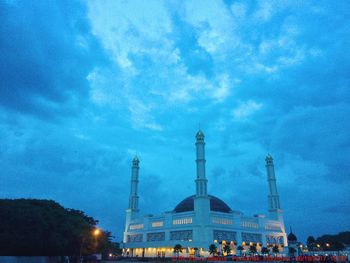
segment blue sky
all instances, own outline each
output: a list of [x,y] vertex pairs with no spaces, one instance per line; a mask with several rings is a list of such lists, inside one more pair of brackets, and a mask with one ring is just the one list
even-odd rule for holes
[[303,241],[311,234],[316,236],[350,229],[350,132],[350,22],[350,3],[345,1],[72,1],[0,1],[0,181],[0,198],[51,198],[65,206],[82,210],[100,220],[100,226],[112,231],[117,240],[121,240],[129,192],[131,159],[136,153],[140,159],[140,205],[142,213],[159,213],[173,209],[182,199],[194,193],[195,165],[194,135],[200,125],[206,136],[207,172],[210,193],[223,199],[233,209],[250,215],[267,211],[267,188],[264,159],[268,152],[273,155],[286,227],[292,226],[295,233]]

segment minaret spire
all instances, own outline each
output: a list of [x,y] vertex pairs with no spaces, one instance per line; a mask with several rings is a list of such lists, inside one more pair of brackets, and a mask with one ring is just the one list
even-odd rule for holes
[[272,155],[268,154],[265,159],[266,163],[267,179],[269,188],[268,201],[268,209],[270,216],[271,219],[279,221],[281,229],[281,230],[284,234],[283,240],[284,246],[287,246],[287,239],[284,226],[283,213],[283,212],[280,207],[280,203],[279,196],[277,189],[275,173],[274,169],[274,165]]
[[200,130],[199,130],[196,135],[196,144],[195,142],[196,148],[196,156],[197,172],[197,176],[195,181],[196,183],[196,195],[197,197],[202,196],[207,196],[207,181],[205,173],[205,162],[206,164],[205,155],[205,150],[204,133]]
[[139,167],[139,160],[137,156],[136,155],[132,161],[132,165],[131,182],[131,187],[130,191],[129,204],[128,209],[129,209],[133,212],[137,212],[138,210],[138,200],[139,198],[137,194],[138,183]]
[[267,177],[269,188],[268,202],[268,206],[269,212],[275,212],[280,209],[279,194],[278,196],[276,181],[274,169],[273,159],[271,155],[269,154],[268,154],[265,160],[266,161]]
[[123,240],[124,243],[128,242],[128,231],[129,227],[133,220],[137,218],[138,216],[139,209],[138,208],[138,200],[139,198],[137,194],[138,186],[139,166],[139,160],[137,156],[136,155],[132,161],[131,174],[131,185],[130,192],[128,209],[126,211],[126,219],[124,235]]

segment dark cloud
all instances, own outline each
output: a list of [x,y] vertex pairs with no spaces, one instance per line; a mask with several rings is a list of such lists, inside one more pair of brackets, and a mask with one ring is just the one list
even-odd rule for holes
[[0,62],[0,102],[3,107],[19,112],[33,114],[42,117],[48,117],[58,114],[73,114],[64,107],[66,102],[77,103],[88,94],[88,84],[86,78],[95,63],[103,60],[98,44],[90,35],[89,26],[86,20],[84,8],[79,2],[70,1],[58,2],[20,2],[5,3],[7,1],[0,3],[0,48],[2,55]]
[[272,148],[279,152],[283,151],[288,153],[298,155],[305,160],[322,163],[330,168],[330,173],[327,175],[330,180],[341,183],[349,180],[349,175],[348,171],[347,158],[350,154],[350,136],[348,132],[350,126],[347,121],[350,111],[350,107],[344,103],[335,105],[322,107],[313,107],[297,108],[282,118],[276,125],[271,134],[272,142]]

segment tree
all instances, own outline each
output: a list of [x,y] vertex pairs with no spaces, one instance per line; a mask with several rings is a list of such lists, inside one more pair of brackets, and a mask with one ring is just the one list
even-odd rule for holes
[[307,239],[307,246],[309,251],[314,251],[316,247],[316,241],[314,237],[313,236],[309,236]]
[[347,232],[341,232],[335,235],[324,235],[320,237],[317,238],[316,242],[320,245],[322,249],[327,251],[328,250],[338,251],[344,249],[344,244],[349,244],[350,242],[350,231],[345,231]]
[[294,255],[296,251],[296,249],[292,247],[289,247],[288,251],[289,249],[289,254],[290,256],[294,256]]
[[231,247],[227,244],[225,244],[223,248],[223,251],[227,254],[229,254],[231,251]]
[[278,245],[274,245],[272,249],[272,252],[276,254],[279,253],[279,249]]
[[264,254],[269,254],[270,250],[268,248],[264,247],[262,247],[261,252],[261,254],[266,255]]
[[176,244],[174,247],[174,252],[177,256],[178,257],[179,257],[179,253],[183,252],[182,251],[182,246],[180,244]]
[[253,254],[257,252],[256,246],[252,245],[250,245],[249,250],[251,254]]
[[210,255],[214,255],[217,254],[217,248],[215,244],[211,244],[209,247],[209,251]]
[[241,252],[245,249],[240,245],[237,247],[238,248],[236,249],[240,251],[240,255],[243,253]]
[[101,235],[95,236],[92,234],[96,227],[98,221],[86,215],[82,211],[71,209],[66,209],[56,202],[51,200],[23,199],[0,199],[0,255],[27,256],[54,256],[67,255],[73,258],[77,258],[80,254],[85,255],[95,253],[101,253],[111,244],[111,237],[110,233],[101,231]]

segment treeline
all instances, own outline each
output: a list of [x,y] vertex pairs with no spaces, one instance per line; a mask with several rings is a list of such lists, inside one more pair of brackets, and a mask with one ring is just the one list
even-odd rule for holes
[[346,232],[341,232],[335,235],[324,235],[320,237],[317,238],[317,241],[322,242],[336,242],[336,241],[340,242],[344,244],[350,244],[350,231],[344,231]]
[[330,235],[328,234],[320,236],[315,239],[312,235],[307,238],[307,245],[309,250],[312,251],[322,250],[327,251],[334,251],[341,250],[345,248],[344,244],[350,244],[350,231],[344,231],[346,232],[341,232],[335,235]]
[[13,256],[63,256],[78,257],[94,253],[100,253],[107,254],[116,250],[115,244],[112,243],[112,237],[110,232],[97,230],[97,225],[98,221],[81,211],[72,209],[66,209],[56,202],[51,200],[21,199],[0,199],[0,255]]

